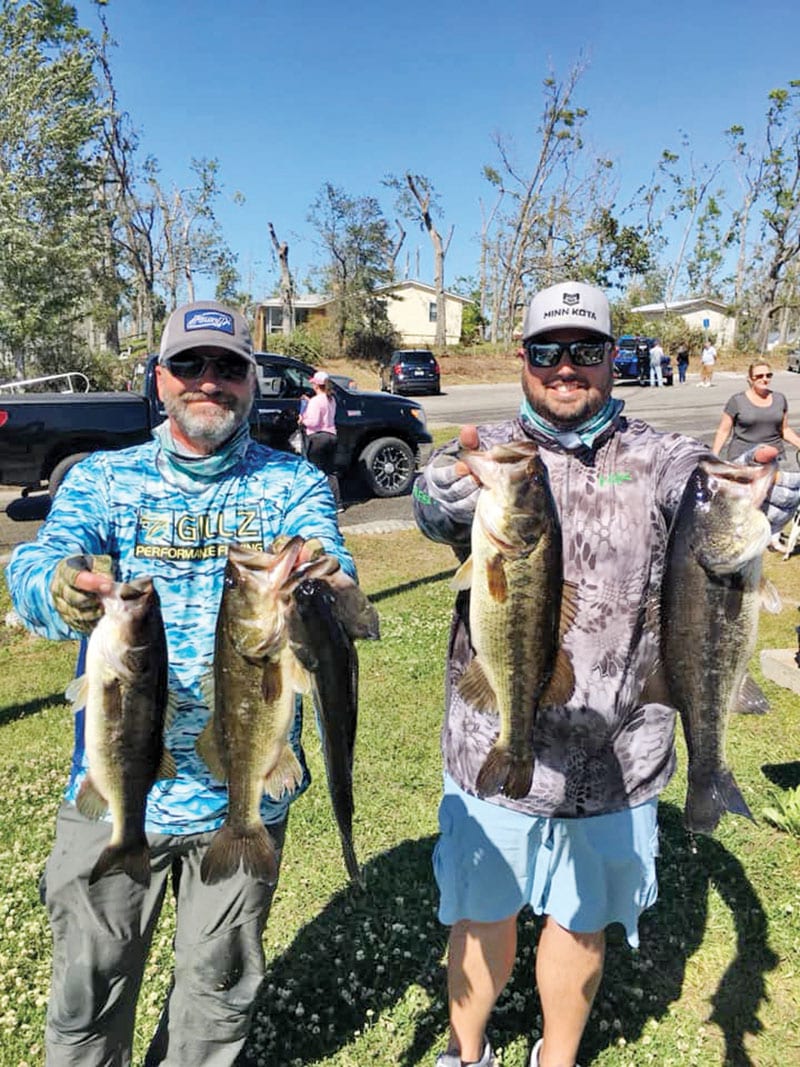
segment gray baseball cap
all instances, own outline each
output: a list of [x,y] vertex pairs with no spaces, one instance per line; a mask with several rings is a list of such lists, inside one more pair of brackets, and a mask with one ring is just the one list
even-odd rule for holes
[[161,338],[159,362],[163,363],[172,356],[197,347],[212,347],[231,352],[256,366],[251,335],[247,322],[240,312],[226,307],[217,301],[207,300],[190,303],[176,309],[168,319]]
[[537,293],[526,310],[522,334],[525,341],[557,329],[568,328],[578,328],[592,332],[613,341],[609,303],[605,295],[600,289],[582,282],[565,281],[549,287]]

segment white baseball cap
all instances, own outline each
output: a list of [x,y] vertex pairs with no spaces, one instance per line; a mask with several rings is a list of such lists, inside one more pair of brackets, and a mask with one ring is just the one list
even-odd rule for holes
[[583,282],[565,281],[542,290],[533,297],[525,313],[522,335],[525,341],[556,329],[577,328],[595,333],[609,340],[613,340],[609,303],[605,295],[600,289]]

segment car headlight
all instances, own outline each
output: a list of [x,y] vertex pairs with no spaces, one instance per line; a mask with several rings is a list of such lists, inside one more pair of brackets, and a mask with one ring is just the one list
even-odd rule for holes
[[424,410],[422,407],[411,407],[409,410],[411,415],[419,421],[424,428],[426,428],[426,418]]

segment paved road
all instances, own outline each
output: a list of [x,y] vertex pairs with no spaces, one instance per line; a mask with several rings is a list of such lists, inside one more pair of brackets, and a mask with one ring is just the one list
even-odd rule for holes
[[[641,388],[637,385],[626,383],[615,387],[614,395],[625,401],[626,414],[646,419],[659,429],[679,431],[710,443],[722,409],[729,396],[743,388],[744,376],[727,372],[717,372],[711,388],[698,388],[699,375],[690,376],[686,384],[660,389]],[[488,385],[466,385],[449,387],[442,395],[421,398],[430,428],[473,422],[489,422],[513,416],[518,409],[520,394],[519,382]],[[411,507],[410,496],[383,501],[373,500],[349,507],[343,517],[342,528],[347,531],[391,530],[411,523]],[[13,491],[0,491],[0,555],[8,551],[8,545],[34,537],[39,523],[12,523],[5,515],[6,504],[15,495]],[[790,413],[796,413],[795,428],[800,427],[800,375],[778,370],[773,381],[774,388],[787,396]]]

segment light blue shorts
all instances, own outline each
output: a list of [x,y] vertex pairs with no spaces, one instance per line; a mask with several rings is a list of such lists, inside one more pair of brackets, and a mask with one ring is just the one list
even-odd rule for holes
[[553,819],[526,815],[477,798],[461,790],[447,774],[439,814],[440,836],[434,851],[434,871],[440,893],[439,920],[447,926],[462,920],[494,923],[517,913],[527,904],[538,914],[551,915],[562,927],[575,932],[596,932],[617,921],[623,925],[631,947],[638,947],[638,918],[642,911],[654,903],[657,897],[655,860],[658,853],[657,797],[634,808],[605,815],[570,819]]

